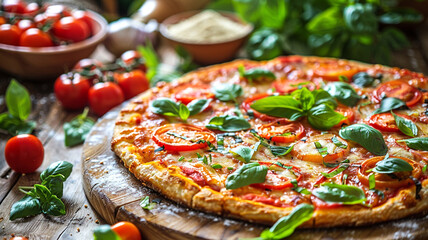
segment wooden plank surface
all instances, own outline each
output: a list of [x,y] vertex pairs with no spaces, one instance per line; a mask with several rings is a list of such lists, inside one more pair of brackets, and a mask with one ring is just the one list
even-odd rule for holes
[[[53,92],[53,79],[42,83],[24,82],[18,79],[30,92],[33,105],[33,109],[30,119],[36,121],[38,125],[34,133],[42,140],[45,148],[45,157],[43,165],[36,173],[24,175],[17,174],[8,168],[4,159],[4,147],[9,137],[6,133],[0,133],[0,239],[8,239],[14,234],[24,236],[30,236],[30,239],[92,239],[92,230],[100,224],[126,219],[143,222],[146,215],[148,219],[159,221],[170,220],[146,212],[138,207],[138,200],[145,194],[155,194],[142,188],[136,180],[134,184],[140,188],[141,192],[134,192],[126,196],[120,191],[116,192],[114,198],[116,205],[102,206],[115,214],[103,221],[102,216],[96,213],[85,196],[85,190],[89,195],[104,188],[102,184],[98,184],[89,189],[82,187],[83,181],[90,181],[81,177],[82,171],[82,145],[67,149],[63,144],[64,136],[62,125],[75,116],[79,112],[68,112],[63,110],[56,101]],[[13,221],[8,220],[10,208],[14,202],[22,198],[23,194],[18,191],[18,186],[26,186],[39,182],[39,173],[52,163],[61,160],[71,161],[74,165],[73,172],[65,184],[64,200],[68,214],[61,217],[39,216]],[[428,25],[423,25],[410,34],[412,46],[410,49],[394,54],[393,66],[408,68],[428,75]],[[209,235],[229,239],[236,239],[241,229],[259,231],[263,228],[260,227],[255,230],[249,224],[231,220],[220,222],[216,217],[208,216],[208,220],[203,220],[204,226],[195,228],[188,227],[184,224],[175,225],[190,233],[197,236],[205,236]],[[375,227],[384,232],[385,238],[406,239],[410,238],[415,239],[411,234],[428,228],[428,217],[421,217],[412,222],[397,221],[390,225],[380,224]],[[352,229],[312,230],[300,230],[290,239],[330,239],[340,233],[346,233],[350,238],[357,235],[373,239],[370,234],[371,229],[363,228],[358,228],[359,232]],[[4,94],[11,77],[5,73],[0,73],[0,112],[6,111]],[[163,233],[162,227],[158,230],[154,224],[142,231],[147,235]],[[106,61],[112,59],[107,55],[101,53],[106,51],[101,47],[94,56],[99,59]],[[196,216],[190,221],[197,222],[200,216],[197,212],[191,212]],[[118,168],[116,174],[129,174],[122,168]],[[172,212],[169,217],[179,219],[180,214]],[[169,50],[161,49],[163,55],[171,54]],[[131,209],[139,209],[135,214],[129,215]],[[169,63],[175,63],[175,58],[167,58]],[[99,204],[106,204],[104,201],[93,204],[94,208]],[[220,228],[225,230],[220,234],[215,230]],[[249,231],[248,236],[253,236],[254,232]],[[165,207],[172,203],[165,201]]]

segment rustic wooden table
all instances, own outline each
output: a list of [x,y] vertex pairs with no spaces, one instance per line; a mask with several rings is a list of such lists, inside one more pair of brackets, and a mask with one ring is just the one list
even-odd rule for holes
[[[93,209],[85,196],[82,186],[81,158],[82,152],[82,145],[69,148],[64,146],[64,139],[63,124],[81,112],[66,112],[56,100],[53,91],[53,80],[41,83],[27,82],[18,79],[30,92],[33,106],[30,118],[38,123],[34,134],[39,137],[45,147],[45,156],[43,164],[36,173],[21,175],[9,169],[4,159],[4,148],[9,136],[0,132],[0,239],[9,239],[12,235],[26,236],[33,240],[38,239],[92,239],[92,233],[95,228],[105,222]],[[9,210],[14,203],[24,196],[18,189],[19,186],[29,186],[39,182],[39,173],[52,163],[61,160],[65,160],[74,164],[73,172],[65,183],[63,200],[66,206],[67,212],[65,216],[55,217],[42,215],[13,221],[9,221]],[[394,54],[393,66],[405,68],[428,75],[428,23],[406,33],[411,40],[411,48]],[[6,108],[4,96],[7,87],[12,77],[4,73],[0,73],[0,112],[6,112]],[[105,61],[110,60],[104,49],[100,48],[93,56]]]

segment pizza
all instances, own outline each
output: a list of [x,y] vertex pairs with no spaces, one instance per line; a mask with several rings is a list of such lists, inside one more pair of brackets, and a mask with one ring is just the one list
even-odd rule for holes
[[421,74],[402,69],[329,58],[294,56],[286,56],[267,61],[237,60],[227,63],[206,67],[187,74],[170,83],[161,82],[155,87],[133,99],[120,112],[115,124],[111,147],[130,172],[144,184],[176,202],[191,208],[228,217],[265,224],[272,224],[282,218],[308,210],[309,214],[303,221],[302,227],[357,226],[392,220],[428,211],[428,174],[426,170],[428,161],[428,79]]

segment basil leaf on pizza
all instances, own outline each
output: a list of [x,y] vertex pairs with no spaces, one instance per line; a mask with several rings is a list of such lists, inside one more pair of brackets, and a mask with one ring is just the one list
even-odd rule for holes
[[218,84],[213,86],[212,88],[216,98],[224,102],[232,101],[236,103],[237,102],[237,98],[243,94],[243,90],[241,86],[237,84],[229,84],[223,83],[225,84]]
[[187,105],[188,111],[189,109],[190,116],[196,115],[197,114],[201,112],[207,108],[211,102],[211,99],[196,99],[192,101]]
[[255,146],[254,144],[254,149],[246,146],[239,146],[232,149],[230,149],[230,152],[240,157],[245,163],[249,163],[252,157],[257,150],[260,144],[260,142],[258,142]]
[[412,149],[426,151],[428,151],[428,137],[417,137],[419,138],[415,138],[399,140],[396,142],[405,142],[408,147]]
[[390,174],[400,172],[405,172],[412,171],[413,169],[412,165],[411,165],[407,162],[405,160],[397,158],[390,158],[386,156],[384,160],[377,162],[375,168],[372,169],[373,172],[385,174]]
[[314,96],[315,100],[314,106],[317,106],[322,104],[330,106],[333,110],[334,109],[337,107],[337,101],[326,91],[322,89],[318,89],[311,92]]
[[340,137],[345,138],[343,139],[350,140],[356,142],[370,152],[376,155],[381,156],[387,154],[388,148],[384,141],[382,133],[372,127],[365,124],[354,124],[349,126],[342,128],[339,132]]
[[[325,173],[323,172],[321,173],[324,177],[328,178],[331,178],[339,174],[348,168],[351,165],[348,163],[341,163],[335,170],[329,173]],[[349,160],[348,161],[349,163]]]
[[323,104],[317,106],[310,109],[308,113],[308,117],[307,118],[310,125],[316,129],[321,130],[328,130],[330,129],[344,119],[347,119],[343,115],[335,111],[330,106]]
[[327,84],[325,88],[324,88],[331,96],[335,98],[341,103],[347,106],[351,107],[356,106],[361,98],[355,90],[350,84],[343,82],[332,82],[328,84]]
[[406,109],[408,108],[405,102],[397,98],[387,97],[382,100],[379,108],[374,111],[373,111],[372,115],[382,113],[391,111],[391,110],[404,108]]
[[277,117],[283,117],[288,119],[294,121],[304,116],[304,112],[301,108],[301,102],[295,99],[291,96],[268,96],[270,97],[263,98],[255,101],[250,107],[258,112]]
[[291,96],[295,99],[301,102],[301,106],[302,110],[306,111],[311,109],[314,106],[315,102],[315,98],[313,94],[305,87],[302,88],[297,90],[296,90],[291,93]]
[[293,148],[293,145],[289,146],[281,146],[269,145],[268,147],[273,155],[276,156],[282,156],[287,154],[291,152]]
[[272,71],[266,69],[258,68],[253,68],[246,70],[245,70],[244,66],[240,65],[242,66],[238,67],[238,70],[241,76],[251,81],[265,79],[271,80],[275,80],[277,78],[276,77]]
[[416,125],[409,119],[404,118],[397,115],[391,111],[391,113],[393,116],[395,120],[397,126],[401,132],[408,136],[413,137],[417,136],[418,132],[418,129]]
[[380,74],[374,77],[369,75],[367,72],[359,72],[352,77],[353,83],[359,87],[371,87],[373,86],[375,81],[378,80],[382,79],[383,76]]
[[249,122],[245,119],[240,117],[234,116],[224,115],[226,116],[218,116],[211,118],[208,125],[205,126],[209,129],[222,131],[226,132],[234,132],[244,130],[251,128],[251,126]]
[[285,238],[291,235],[298,226],[312,218],[314,210],[314,206],[309,204],[302,203],[295,207],[292,212],[288,215],[279,219],[271,228],[263,231],[260,236],[263,239],[268,239],[277,240]]
[[333,183],[325,183],[320,187],[312,191],[312,194],[322,200],[328,203],[340,203],[346,205],[362,204],[366,200],[364,192],[362,189],[354,186],[346,185],[341,185]]
[[190,102],[187,106],[182,103],[173,100],[169,98],[159,98],[152,101],[150,105],[151,111],[157,114],[168,116],[175,116],[185,121],[191,116],[195,115],[201,112],[207,108],[211,101],[210,99],[196,99]]
[[240,167],[234,172],[227,177],[226,182],[226,189],[235,189],[252,184],[257,183],[262,183],[265,181],[268,169],[268,167],[260,164],[256,162],[252,163],[249,163],[245,164]]

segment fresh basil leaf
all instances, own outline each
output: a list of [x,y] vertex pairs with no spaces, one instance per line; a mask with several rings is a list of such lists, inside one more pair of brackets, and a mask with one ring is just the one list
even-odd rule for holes
[[305,115],[303,111],[302,112],[300,101],[297,100],[290,96],[268,96],[270,97],[263,98],[256,101],[249,107],[257,111],[271,116],[288,118],[292,121],[296,120]]
[[215,95],[218,100],[225,102],[232,101],[236,102],[237,101],[236,99],[243,94],[243,90],[241,86],[237,84],[232,84],[226,83],[224,84],[218,84],[212,87]]
[[60,198],[63,196],[63,182],[67,179],[61,174],[57,174],[55,175],[50,175],[45,178],[42,182],[41,184],[47,187],[53,195],[55,195]]
[[387,97],[389,98],[384,98],[381,102],[380,107],[374,111],[373,111],[372,115],[381,113],[388,112],[395,109],[405,108],[407,109],[406,103],[401,100],[397,98],[393,98]]
[[46,214],[54,216],[66,215],[65,207],[64,203],[56,196],[55,195],[51,195],[51,196],[47,202],[42,202],[42,207],[41,205],[42,211],[45,215]]
[[146,210],[152,210],[156,205],[156,203],[152,202],[151,204],[149,196],[145,196],[145,197],[141,199],[140,204],[141,207]]
[[398,158],[385,158],[384,160],[377,162],[375,167],[372,171],[377,173],[388,174],[399,172],[403,172],[412,171],[413,167],[406,161]]
[[179,105],[179,110],[178,115],[181,119],[185,121],[186,120],[187,120],[190,115],[190,112],[186,105],[185,105],[181,103]]
[[369,189],[371,190],[375,189],[376,182],[375,175],[374,173],[373,173],[369,175]]
[[337,105],[337,101],[326,91],[322,89],[318,89],[313,91],[312,90],[313,97],[314,95],[315,101],[314,106],[322,105],[322,104],[330,106],[332,109],[336,109]]
[[295,207],[291,213],[287,216],[281,218],[269,229],[263,231],[260,236],[263,239],[268,239],[277,240],[285,238],[291,235],[298,226],[312,218],[314,210],[314,206],[309,204],[302,203]]
[[401,132],[408,136],[413,137],[417,136],[418,132],[418,129],[416,125],[410,120],[399,116],[395,114],[391,111],[391,113],[394,117],[397,126]]
[[348,147],[348,145],[347,145],[342,142],[335,136],[334,135],[331,139],[334,144],[338,147],[342,148],[343,149],[347,149]]
[[347,119],[343,115],[335,111],[330,106],[323,104],[317,106],[310,109],[308,113],[308,121],[311,126],[316,129],[321,130],[329,130],[334,126],[344,119]]
[[375,81],[377,79],[371,76],[366,72],[358,72],[352,77],[353,83],[354,84],[360,87],[369,87],[373,86],[373,85]]
[[259,10],[260,14],[261,25],[272,29],[276,29],[278,30],[282,28],[284,24],[284,19],[286,18],[288,11],[288,7],[286,2],[284,1],[261,1],[262,5],[261,5]]
[[258,68],[251,68],[251,69],[240,71],[240,75],[245,78],[249,80],[257,81],[258,80],[275,80],[276,78],[276,77],[273,72],[270,71],[270,70]]
[[147,66],[147,70],[146,75],[149,80],[152,80],[153,77],[157,75],[158,71],[159,61],[156,51],[153,47],[150,41],[147,41],[145,45],[144,46],[140,45],[136,47],[139,53],[143,56],[145,61],[145,65]]
[[255,152],[255,150],[249,147],[245,146],[239,146],[232,149],[230,149],[230,152],[234,154],[234,155],[238,155],[245,163],[249,163],[251,159]]
[[27,90],[19,83],[16,80],[12,79],[6,91],[5,97],[8,110],[11,115],[19,119],[24,121],[28,118],[31,111],[31,103],[30,96]]
[[94,240],[121,240],[121,239],[112,229],[110,225],[101,225],[94,230]]
[[305,87],[302,88],[297,90],[296,90],[291,93],[291,96],[298,101],[300,101],[301,102],[302,110],[306,111],[312,108],[315,103],[315,98],[313,94]]
[[293,148],[294,145],[288,146],[283,146],[269,145],[269,148],[271,152],[274,156],[282,156],[287,154],[291,152]]
[[356,106],[361,98],[351,85],[347,83],[343,82],[332,82],[328,84],[327,84],[325,88],[325,89],[331,96],[335,98],[341,103],[347,106],[352,106],[350,107]]
[[411,23],[417,23],[422,21],[423,19],[423,15],[422,15],[414,9],[410,8],[400,8],[398,9],[394,9],[383,14],[379,17],[379,21],[382,23],[386,24],[390,24]]
[[408,147],[412,149],[426,151],[428,151],[428,137],[417,137],[419,138],[415,138],[399,140],[396,142],[405,142]]
[[366,200],[365,195],[363,190],[357,187],[348,185],[341,185],[333,183],[325,183],[320,187],[312,191],[313,195],[328,203],[339,203],[347,205],[351,205],[363,203]]
[[256,162],[253,163],[251,163],[245,164],[237,169],[237,170],[228,176],[226,180],[226,189],[235,189],[252,184],[257,183],[261,183],[265,181],[268,169],[269,168]]
[[40,174],[40,178],[42,182],[49,176],[51,175],[55,175],[60,174],[65,177],[66,180],[70,175],[72,171],[73,165],[70,163],[66,161],[59,161],[52,164],[45,170]]
[[297,180],[293,179],[292,181],[291,179],[291,184],[292,182],[293,186],[292,190],[305,195],[311,195],[312,193],[308,190],[306,188],[300,187],[298,185]]
[[281,55],[283,51],[282,46],[282,37],[279,33],[272,29],[263,27],[258,29],[252,33],[246,44],[245,48],[248,55],[251,59],[260,60],[268,60],[272,59]]
[[327,147],[323,147],[319,142],[314,142],[314,144],[316,148],[320,154],[323,158],[329,154],[328,151]]
[[338,33],[345,29],[345,24],[343,20],[342,10],[337,7],[331,7],[321,12],[314,17],[306,24],[306,28],[310,33],[317,34],[331,34]]
[[322,172],[321,174],[325,177],[327,178],[331,178],[339,174],[348,168],[351,165],[348,163],[342,163],[344,164],[340,164],[338,168],[333,171],[329,173],[326,173]]
[[150,107],[151,111],[157,114],[159,114],[169,116],[179,116],[180,104],[171,99],[167,98],[160,98],[153,100],[150,105]]
[[246,119],[235,116],[231,116],[227,115],[225,116],[217,116],[210,119],[209,124],[205,126],[210,129],[223,131],[226,132],[234,132],[244,130],[251,128],[250,124]]
[[20,120],[20,119],[13,116],[7,112],[0,114],[0,129],[6,130],[11,135],[15,136],[21,134],[31,134],[36,126],[36,122],[32,121],[26,121]]
[[372,4],[365,4],[355,3],[357,4],[350,5],[344,8],[343,17],[347,26],[352,32],[357,33],[373,33],[377,32],[378,28],[378,20],[375,13],[375,9]]
[[190,112],[190,116],[196,115],[197,114],[203,111],[208,107],[211,102],[211,99],[196,99],[192,101],[187,105],[187,107]]
[[30,196],[26,196],[14,204],[13,204],[10,212],[10,216],[9,218],[10,220],[14,220],[20,218],[28,217],[29,216],[33,216],[41,213],[41,208],[39,200]]
[[214,169],[220,169],[224,167],[220,164],[217,163],[210,166]]
[[91,129],[94,125],[95,123],[92,119],[87,117],[88,109],[89,108],[85,108],[84,112],[74,118],[69,122],[64,123],[64,126],[63,126],[65,134],[65,146],[69,147],[77,145],[84,142]]
[[372,127],[365,124],[354,124],[343,128],[339,132],[340,137],[344,139],[349,140],[356,142],[370,152],[376,155],[381,156],[387,154],[388,148],[385,143],[382,133]]

